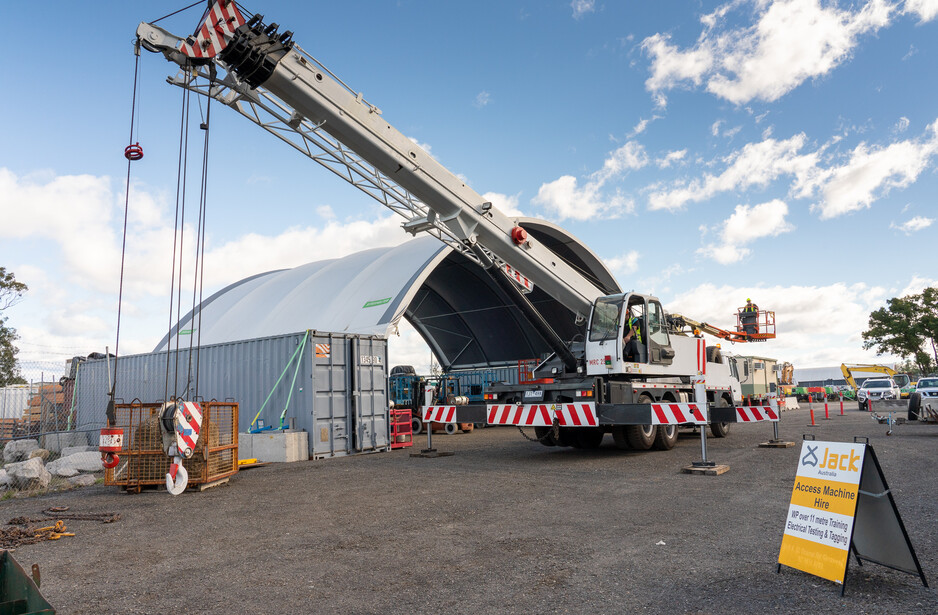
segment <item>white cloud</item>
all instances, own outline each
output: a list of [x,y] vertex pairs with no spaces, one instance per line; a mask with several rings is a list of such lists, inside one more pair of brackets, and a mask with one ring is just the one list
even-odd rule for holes
[[899,225],[891,222],[890,227],[901,231],[908,235],[919,231],[929,227],[934,223],[934,218],[928,218],[921,216],[916,216]]
[[603,189],[608,182],[631,170],[642,168],[648,164],[648,157],[643,147],[634,141],[630,141],[608,155],[604,162],[602,168],[592,173],[584,184],[580,185],[576,177],[566,175],[542,185],[532,201],[543,206],[552,214],[562,219],[571,219],[582,220],[617,217],[634,209],[634,203],[617,190],[610,196]]
[[792,174],[805,182],[817,163],[819,153],[800,154],[807,137],[802,133],[782,141],[770,138],[758,143],[750,143],[723,159],[728,165],[725,171],[718,175],[707,174],[688,183],[677,184],[670,189],[653,192],[649,198],[650,209],[679,209],[688,203],[704,201],[721,192],[739,190],[757,186],[763,187],[781,175]]
[[491,102],[492,98],[490,93],[486,91],[481,91],[476,97],[473,102],[473,105],[478,108],[482,108],[486,106]]
[[789,195],[798,199],[819,198],[810,208],[825,220],[869,207],[874,200],[883,196],[894,188],[904,188],[915,182],[938,151],[938,121],[928,126],[922,137],[894,142],[885,146],[870,146],[862,142],[849,152],[845,161],[840,162],[832,156],[823,159],[826,150],[841,139],[835,137],[814,151],[802,153],[806,140],[804,132],[782,141],[768,137],[761,142],[748,144],[723,159],[727,167],[719,174],[707,173],[697,179],[676,181],[670,185],[649,186],[649,207],[653,210],[662,209],[677,210],[689,203],[705,201],[720,193],[760,188],[784,176],[790,177]]
[[595,0],[573,0],[570,4],[573,11],[573,15],[574,19],[580,19],[587,14],[595,11]]
[[927,22],[935,18],[938,13],[938,0],[905,0],[904,7],[904,12],[908,14],[917,14],[921,23]]
[[686,157],[687,149],[681,149],[683,150],[670,151],[663,157],[656,160],[656,165],[660,168],[668,168],[673,164],[682,160]]
[[718,136],[720,131],[720,127],[723,122],[723,120],[716,120],[711,126],[711,132],[712,136]]
[[658,33],[645,39],[641,45],[651,59],[650,75],[645,86],[659,105],[666,104],[665,92],[676,87],[699,86],[705,83],[708,91],[737,105],[756,99],[771,102],[781,97],[808,79],[823,76],[848,59],[862,36],[886,26],[895,7],[885,0],[871,0],[855,10],[839,10],[836,5],[822,6],[819,0],[778,0],[773,3],[760,0],[755,3],[755,23],[751,26],[731,29],[724,26],[724,16],[744,3],[729,3],[701,19],[704,29],[694,46],[683,50],[671,44],[669,35]]
[[938,121],[929,126],[923,138],[896,142],[884,147],[871,147],[862,142],[850,154],[850,158],[845,164],[822,171],[802,186],[801,194],[820,193],[822,200],[811,207],[813,211],[818,211],[821,219],[828,219],[870,207],[875,199],[886,194],[893,188],[903,188],[912,184],[926,167],[931,158],[938,150]]
[[906,117],[903,116],[897,121],[893,131],[897,133],[906,131],[910,125],[910,120]]
[[736,206],[734,213],[722,223],[719,235],[719,244],[700,248],[697,252],[713,259],[722,264],[729,264],[740,261],[751,253],[750,249],[744,246],[762,238],[775,236],[792,231],[794,227],[786,219],[788,207],[785,202],[778,199],[753,206],[743,205]]
[[626,254],[604,260],[605,264],[614,274],[625,275],[635,273],[638,269],[638,263],[640,256],[637,251],[633,250]]
[[588,220],[600,218],[614,218],[634,209],[632,201],[617,193],[610,198],[601,192],[602,184],[590,181],[580,186],[576,177],[566,175],[548,183],[543,184],[532,201],[543,206],[551,213],[561,219]]
[[649,124],[654,121],[662,118],[662,116],[657,115],[653,115],[649,118],[643,118],[639,121],[628,135],[627,134],[628,138],[631,138],[645,132]]
[[877,363],[885,360],[894,361],[894,357],[877,357],[874,351],[862,349],[861,332],[866,329],[870,312],[879,307],[890,297],[898,295],[898,291],[870,287],[864,284],[833,283],[825,286],[777,286],[765,287],[704,284],[680,294],[666,304],[667,311],[685,314],[694,319],[727,329],[735,329],[737,308],[742,307],[749,296],[761,309],[775,311],[777,338],[757,345],[721,343],[724,350],[738,354],[757,354],[791,362],[798,368],[836,366],[842,363]]

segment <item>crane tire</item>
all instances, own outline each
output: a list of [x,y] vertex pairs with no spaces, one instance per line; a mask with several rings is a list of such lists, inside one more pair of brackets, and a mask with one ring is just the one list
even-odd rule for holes
[[423,425],[420,419],[416,417],[412,417],[411,423],[412,429],[412,435],[419,435],[423,429]]
[[626,427],[626,437],[631,448],[642,451],[651,449],[655,441],[657,430],[656,426],[652,425],[630,425]]
[[613,439],[617,448],[621,450],[632,450],[628,440],[626,426],[615,426],[612,430]]
[[545,426],[538,426],[534,428],[534,432],[539,441],[542,445],[550,447],[556,446],[559,444],[553,435],[553,428]]
[[604,435],[602,429],[595,427],[585,427],[583,428],[578,428],[575,435],[578,444],[578,448],[587,449],[596,449],[601,446]]
[[678,425],[658,425],[653,446],[657,450],[669,450],[673,448],[677,442],[678,438]]
[[559,427],[559,436],[556,443],[560,446],[569,447],[573,447],[577,446],[577,442],[576,435],[571,428],[565,427]]
[[[713,437],[718,438],[723,438],[727,436],[730,429],[731,424],[726,422],[710,423],[710,430]],[[720,396],[715,403],[715,407],[722,408],[728,407],[729,405],[724,397]]]

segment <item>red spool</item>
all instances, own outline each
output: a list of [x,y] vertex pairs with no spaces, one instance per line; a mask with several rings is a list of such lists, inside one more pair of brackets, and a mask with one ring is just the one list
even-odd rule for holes
[[99,447],[99,451],[103,454],[111,454],[120,452],[123,447],[123,430],[120,428],[104,428],[100,430]]
[[143,149],[141,145],[137,142],[126,147],[124,153],[125,158],[131,161],[135,161],[139,160],[143,158]]
[[511,238],[516,245],[520,245],[527,241],[528,235],[527,231],[523,227],[517,226],[512,229],[510,234]]

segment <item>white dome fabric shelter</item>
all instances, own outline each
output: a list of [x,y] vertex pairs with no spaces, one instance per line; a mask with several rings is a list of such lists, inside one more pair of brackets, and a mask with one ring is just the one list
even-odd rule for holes
[[[180,331],[178,346],[188,348],[190,342],[208,345],[278,335],[311,329],[326,332],[387,336],[394,331],[401,317],[406,317],[426,341],[444,369],[494,366],[539,356],[550,351],[546,343],[481,268],[433,237],[422,237],[394,247],[369,249],[340,258],[309,263],[295,268],[264,273],[241,280],[205,299],[193,324],[191,312],[155,348],[154,353],[177,347],[176,331]],[[619,292],[618,283],[587,247],[555,225],[540,220],[520,219],[521,225],[565,260],[590,273],[607,293]],[[565,340],[578,333],[571,313],[537,288],[528,296]]]

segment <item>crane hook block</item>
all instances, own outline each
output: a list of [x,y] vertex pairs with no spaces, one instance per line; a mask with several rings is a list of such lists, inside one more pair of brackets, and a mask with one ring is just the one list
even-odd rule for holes
[[514,243],[519,246],[523,244],[527,241],[528,235],[527,231],[523,227],[517,226],[512,229],[510,235]]
[[139,160],[143,158],[143,149],[141,145],[137,142],[126,147],[124,153],[125,158],[131,161],[135,161]]

